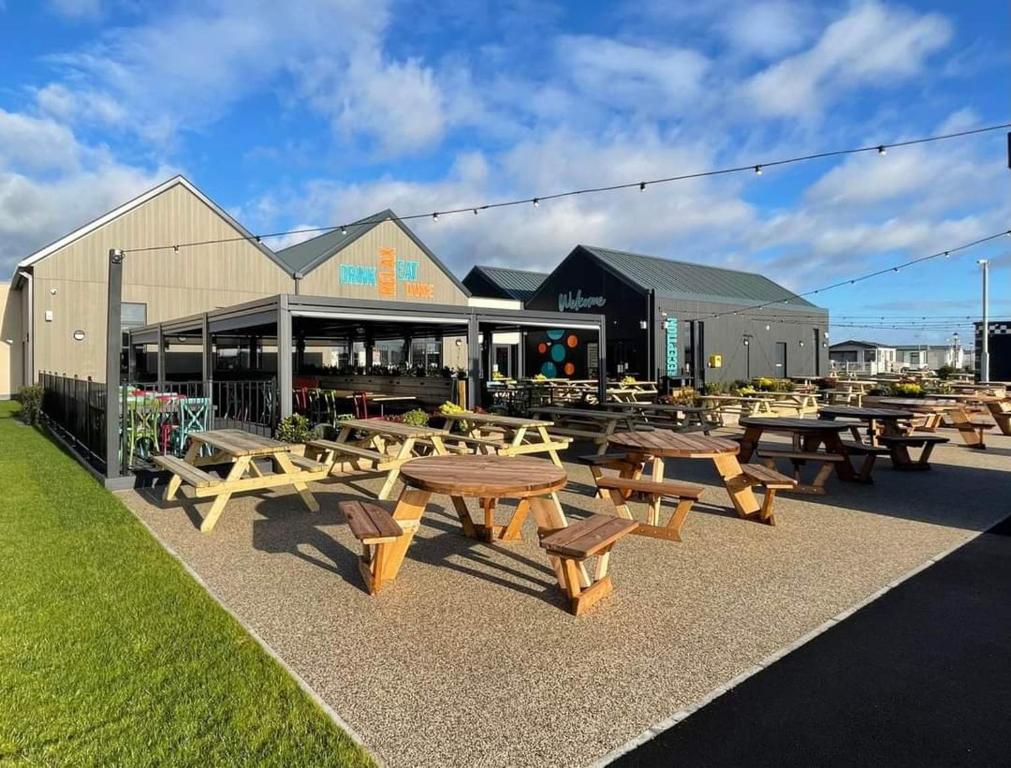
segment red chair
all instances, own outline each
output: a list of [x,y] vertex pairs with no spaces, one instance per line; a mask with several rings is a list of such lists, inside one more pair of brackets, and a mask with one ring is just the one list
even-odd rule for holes
[[368,413],[368,401],[367,392],[363,391],[353,393],[353,409],[355,418],[364,419],[369,418]]

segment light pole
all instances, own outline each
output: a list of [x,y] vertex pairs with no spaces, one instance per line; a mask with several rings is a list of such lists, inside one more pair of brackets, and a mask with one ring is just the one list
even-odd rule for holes
[[980,259],[976,262],[982,266],[982,341],[980,365],[980,382],[989,382],[989,348],[988,307],[988,283],[989,259]]
[[746,348],[746,378],[750,381],[751,377],[750,366],[750,345],[754,335],[746,333],[742,335],[742,339],[743,343]]

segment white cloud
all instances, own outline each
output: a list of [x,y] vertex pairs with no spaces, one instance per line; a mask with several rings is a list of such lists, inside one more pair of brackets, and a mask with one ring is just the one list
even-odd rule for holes
[[57,170],[72,170],[79,165],[79,148],[72,132],[67,128],[49,119],[9,112],[0,109],[0,167],[30,172],[43,172]]
[[806,43],[814,28],[814,10],[811,6],[785,0],[773,0],[769,2],[746,2],[725,10],[716,24],[735,49],[765,57],[773,57],[796,50]]
[[795,56],[781,60],[753,76],[745,85],[744,93],[761,113],[772,116],[808,116],[818,113],[846,91],[863,86],[882,87],[907,79],[921,72],[929,55],[943,47],[952,37],[951,24],[937,13],[920,15],[868,1],[855,7],[843,17],[829,25],[812,48]]
[[100,15],[103,9],[103,5],[102,0],[48,0],[47,4],[52,12],[64,17],[74,19],[89,19],[94,18]]

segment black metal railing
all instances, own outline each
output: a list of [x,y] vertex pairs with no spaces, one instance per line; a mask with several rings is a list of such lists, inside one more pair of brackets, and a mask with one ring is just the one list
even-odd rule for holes
[[104,383],[46,372],[40,372],[39,381],[43,389],[42,411],[48,424],[64,438],[86,461],[100,471],[106,472],[106,387]]

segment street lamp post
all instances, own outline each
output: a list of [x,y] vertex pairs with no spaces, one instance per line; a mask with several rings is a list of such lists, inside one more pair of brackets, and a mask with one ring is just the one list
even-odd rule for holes
[[746,376],[749,382],[751,378],[750,361],[750,345],[754,335],[746,333],[742,335],[742,340],[746,350]]
[[982,266],[982,341],[980,365],[980,381],[986,382],[990,380],[989,371],[989,333],[988,310],[988,283],[989,263],[989,259],[981,259],[976,262]]

